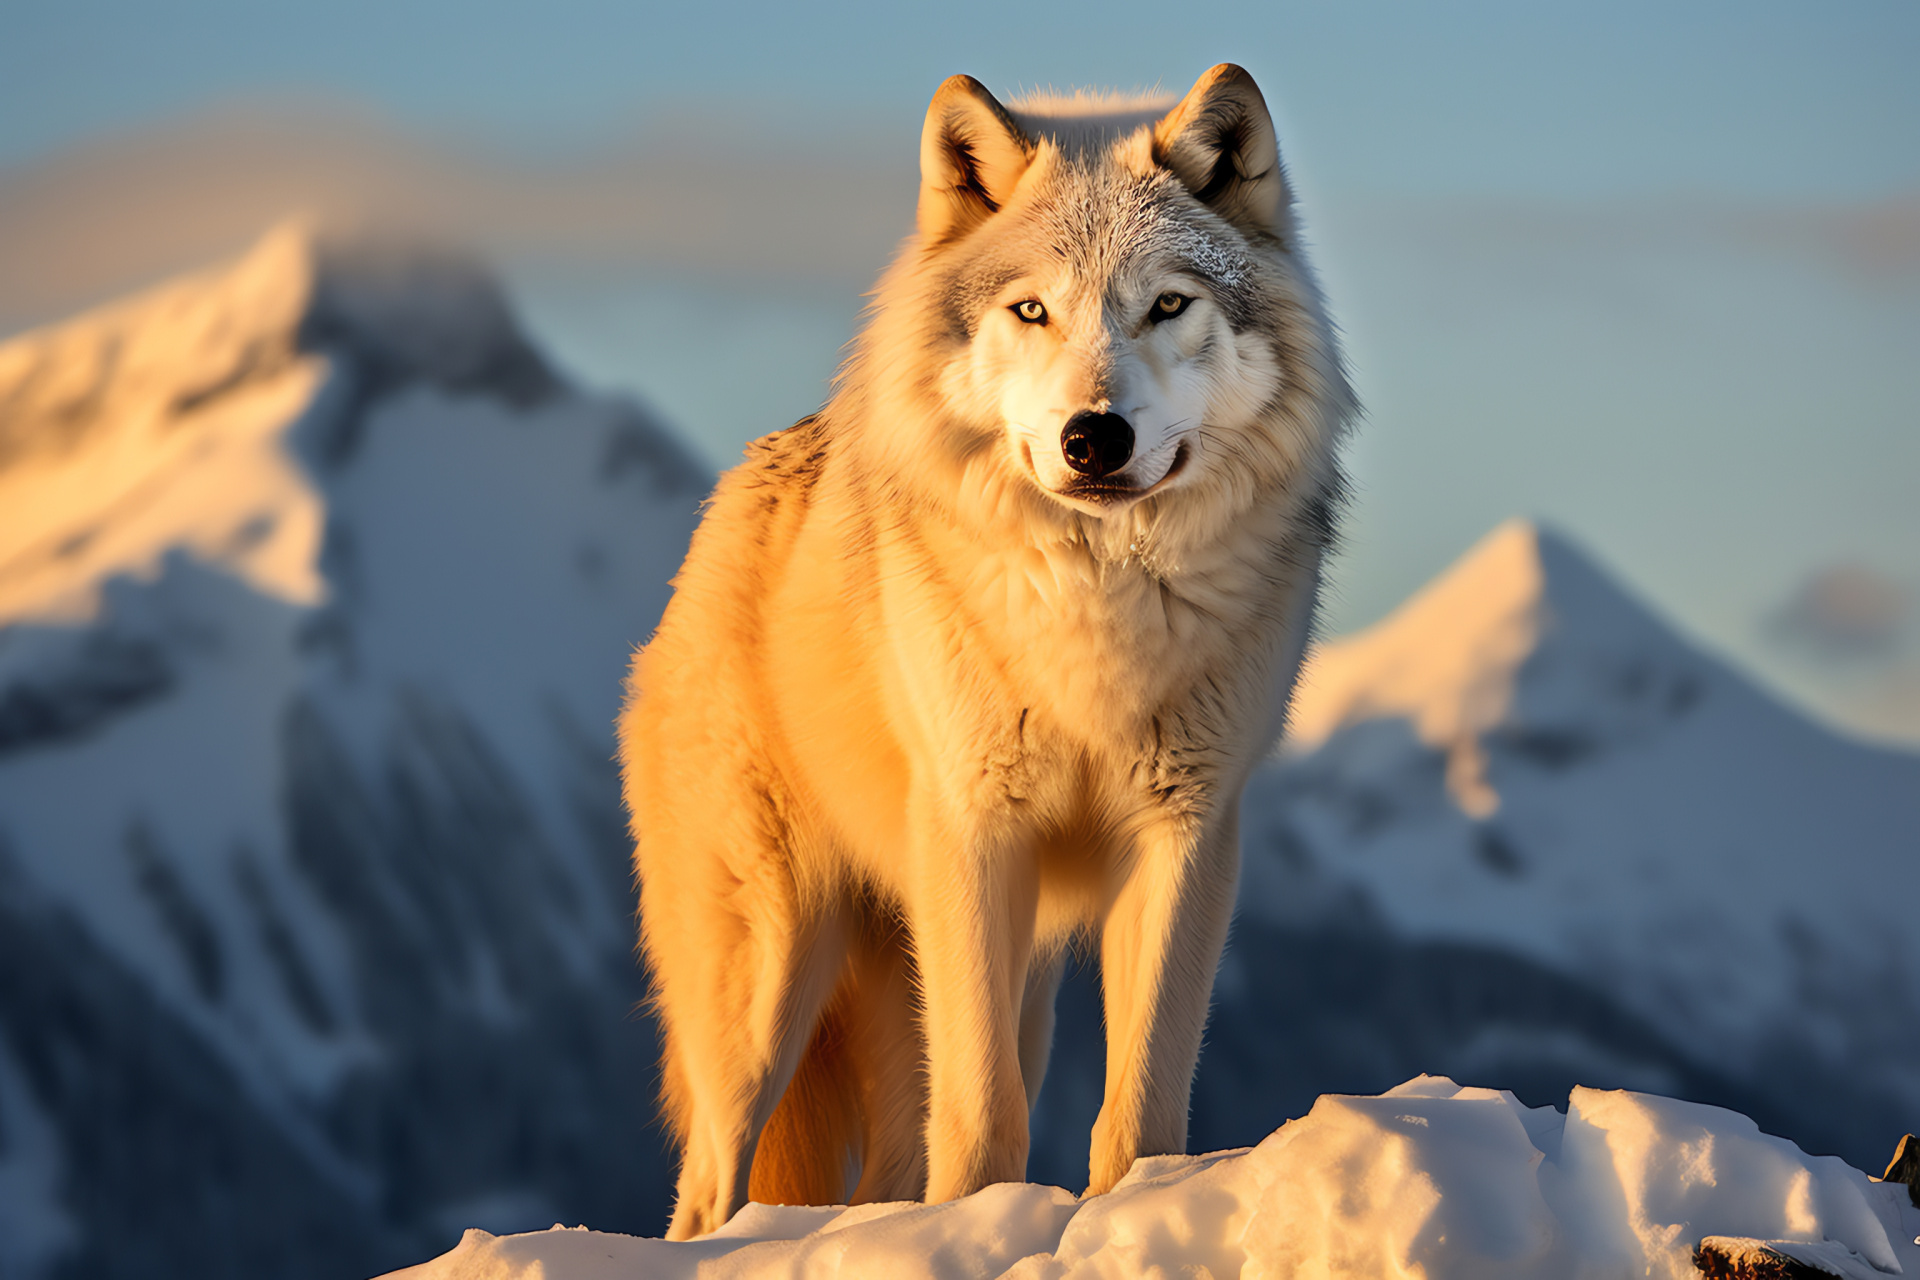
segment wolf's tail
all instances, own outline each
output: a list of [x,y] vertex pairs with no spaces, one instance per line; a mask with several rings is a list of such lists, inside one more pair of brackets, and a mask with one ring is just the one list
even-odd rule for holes
[[787,1090],[761,1134],[750,1173],[749,1194],[754,1202],[785,1205],[830,1205],[847,1203],[854,1185],[863,1132],[856,1077],[849,1054],[847,1019],[839,1001],[834,1001],[823,1014]]

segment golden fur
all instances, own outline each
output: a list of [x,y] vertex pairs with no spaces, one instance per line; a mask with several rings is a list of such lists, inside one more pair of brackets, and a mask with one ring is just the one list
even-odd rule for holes
[[[643,941],[664,1036],[663,1103],[683,1154],[672,1238],[717,1229],[745,1202],[941,1201],[1022,1176],[1065,951],[1077,936],[1098,944],[1109,1047],[1104,1104],[1092,1135],[1090,1191],[1108,1189],[1139,1155],[1183,1150],[1190,1083],[1237,877],[1237,803],[1246,775],[1276,738],[1308,631],[1339,478],[1333,449],[1353,408],[1330,327],[1298,245],[1268,113],[1249,76],[1223,65],[1172,108],[1003,106],[967,77],[947,81],[929,108],[918,229],[886,276],[832,401],[816,416],[757,442],[717,486],[657,635],[636,658],[619,732],[625,791],[634,821]],[[1094,484],[1062,462],[1062,423],[1077,411],[1125,413],[1137,448],[1124,469]]]

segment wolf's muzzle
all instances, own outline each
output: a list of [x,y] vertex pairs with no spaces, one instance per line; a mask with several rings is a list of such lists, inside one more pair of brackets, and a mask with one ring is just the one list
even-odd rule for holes
[[1071,416],[1063,430],[1061,440],[1062,453],[1068,465],[1077,473],[1096,479],[1112,474],[1125,466],[1131,457],[1135,438],[1130,424],[1117,413],[1082,411]]

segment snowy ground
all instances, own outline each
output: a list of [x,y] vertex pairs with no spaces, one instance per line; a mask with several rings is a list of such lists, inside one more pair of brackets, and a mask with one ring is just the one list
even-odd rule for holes
[[1047,1280],[1069,1276],[1416,1277],[1491,1280],[1695,1276],[1694,1250],[1707,1236],[1747,1240],[1819,1272],[1862,1280],[1920,1272],[1920,1215],[1903,1184],[1877,1182],[1834,1157],[1811,1157],[1735,1112],[1643,1094],[1575,1089],[1565,1111],[1521,1106],[1511,1095],[1423,1075],[1377,1097],[1330,1096],[1253,1148],[1202,1156],[1146,1158],[1109,1194],[1081,1202],[1057,1187],[1006,1183],[946,1205],[890,1204],[840,1208],[749,1206],[724,1229],[698,1242],[676,1243],[569,1228],[502,1237],[471,1229],[455,1250],[388,1280],[618,1280],[628,1278],[872,1275]]

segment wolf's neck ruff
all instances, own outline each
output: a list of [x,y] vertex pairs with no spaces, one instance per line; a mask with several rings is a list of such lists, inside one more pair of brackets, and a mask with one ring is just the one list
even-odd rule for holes
[[1108,1083],[1092,1142],[1092,1189],[1108,1188],[1138,1156],[1184,1147],[1187,1093],[1237,874],[1236,803],[1247,772],[1277,736],[1308,631],[1340,483],[1334,449],[1354,408],[1313,277],[1301,257],[1266,104],[1243,70],[1221,66],[1176,104],[1084,99],[1003,104],[966,76],[943,84],[925,120],[917,231],[883,279],[833,399],[815,418],[758,442],[718,486],[656,637],[636,659],[621,730],[623,779],[634,820],[643,938],[663,1024],[664,1102],[684,1154],[672,1235],[683,1238],[719,1227],[748,1196],[792,1203],[954,1197],[1024,1172],[1027,1109],[1040,1089],[1064,951],[1076,937],[1098,944],[1107,1002]]

